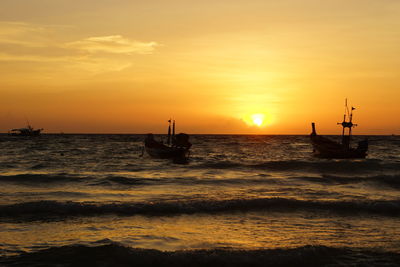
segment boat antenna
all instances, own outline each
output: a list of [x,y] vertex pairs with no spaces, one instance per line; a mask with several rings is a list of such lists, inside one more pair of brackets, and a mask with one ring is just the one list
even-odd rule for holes
[[24,118],[25,116],[25,120],[27,124],[28,127],[30,124],[29,120],[25,115]]
[[353,114],[353,110],[355,110],[355,107],[351,107],[351,111],[349,117],[350,117],[349,122],[350,123],[352,127],[349,128],[349,136],[351,136],[352,128],[353,127],[357,126],[357,124],[353,124],[352,122]]
[[25,115],[26,124],[27,122],[27,127],[28,129],[32,129],[33,130],[32,126],[30,124],[29,120]]
[[168,135],[167,144],[170,145],[171,143],[171,120],[172,119],[168,120],[169,125],[168,130]]

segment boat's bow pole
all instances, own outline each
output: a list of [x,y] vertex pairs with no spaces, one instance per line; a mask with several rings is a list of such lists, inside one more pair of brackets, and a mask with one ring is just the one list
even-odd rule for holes
[[315,127],[315,123],[313,121],[312,124],[312,131],[311,135],[314,136],[316,136],[317,135]]

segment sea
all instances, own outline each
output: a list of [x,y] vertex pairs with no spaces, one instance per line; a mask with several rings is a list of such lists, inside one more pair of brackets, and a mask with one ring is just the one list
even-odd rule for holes
[[[314,158],[308,135],[191,135],[192,145],[189,164],[175,164],[170,160],[154,159],[142,154],[144,135],[44,134],[35,138],[0,135],[0,266],[323,266],[400,266],[400,136],[354,136],[353,143],[368,138],[370,146],[367,159],[339,160]],[[159,139],[167,137],[158,135]]]

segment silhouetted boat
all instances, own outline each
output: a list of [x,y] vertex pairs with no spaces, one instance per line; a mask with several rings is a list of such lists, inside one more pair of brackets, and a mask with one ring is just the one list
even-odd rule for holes
[[175,134],[175,121],[173,121],[172,135],[171,132],[171,120],[169,120],[168,137],[166,145],[161,141],[155,141],[153,134],[148,134],[144,142],[145,146],[144,147],[146,151],[150,156],[154,158],[167,159],[172,159],[176,163],[187,163],[189,157],[191,144],[189,141],[189,135],[183,133]]
[[[342,142],[340,143],[331,140],[325,137],[317,135],[315,128],[315,123],[312,123],[312,132],[310,136],[312,144],[314,148],[313,152],[315,156],[323,158],[336,158],[340,159],[347,158],[364,158],[367,156],[368,146],[368,139],[358,142],[357,148],[352,148],[350,145],[352,128],[358,125],[352,123],[353,111],[356,108],[352,107],[349,111],[347,104],[347,100],[346,98],[345,107],[345,111],[343,123],[337,123],[343,127],[342,134]],[[348,116],[349,120],[350,121],[346,121],[346,116]],[[346,135],[346,129],[348,130]]]
[[36,130],[31,126],[28,124],[26,128],[12,129],[10,133],[8,133],[12,136],[38,136],[42,133],[40,132],[44,129],[36,129]]

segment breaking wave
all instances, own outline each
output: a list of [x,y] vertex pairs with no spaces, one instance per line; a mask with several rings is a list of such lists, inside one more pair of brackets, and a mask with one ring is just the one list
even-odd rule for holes
[[299,200],[287,198],[257,198],[255,199],[204,200],[159,201],[161,202],[131,203],[125,203],[121,202],[113,203],[75,202],[69,201],[65,202],[57,201],[41,201],[27,202],[0,206],[0,217],[7,218],[27,218],[31,219],[48,217],[89,216],[111,214],[128,216],[133,215],[172,215],[202,213],[216,213],[242,211],[265,210],[283,212],[288,212],[300,210],[317,211],[323,211],[346,215],[371,214],[396,217],[400,216],[400,200],[388,201],[319,201]]
[[54,247],[29,253],[22,253],[18,255],[0,258],[0,264],[7,266],[128,266],[242,266],[351,266],[396,266],[400,260],[400,254],[391,252],[379,251],[373,251],[368,249],[348,248],[342,247],[338,248],[322,246],[305,246],[294,248],[256,249],[249,250],[226,248],[168,251],[162,251],[151,249],[129,248],[118,243],[100,241],[87,246],[79,244],[59,247]]

